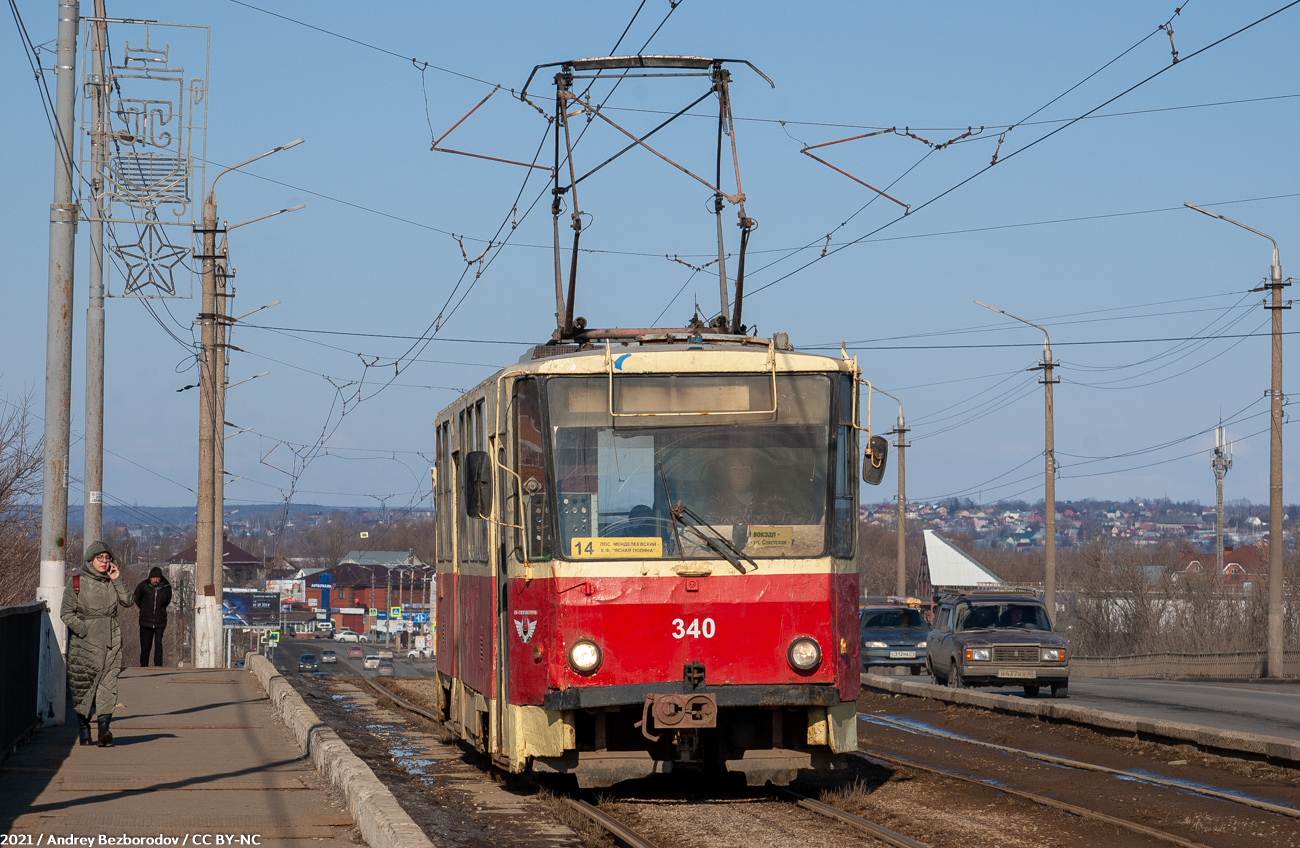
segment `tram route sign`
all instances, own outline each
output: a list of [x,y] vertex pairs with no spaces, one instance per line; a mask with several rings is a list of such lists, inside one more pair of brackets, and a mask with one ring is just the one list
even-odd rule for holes
[[658,558],[662,556],[662,538],[656,537],[575,537],[570,540],[570,555],[576,559],[642,559]]

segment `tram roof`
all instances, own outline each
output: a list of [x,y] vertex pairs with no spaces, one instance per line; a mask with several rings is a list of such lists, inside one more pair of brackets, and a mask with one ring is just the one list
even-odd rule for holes
[[525,353],[517,363],[495,373],[440,411],[438,419],[470,398],[495,393],[495,383],[504,375],[603,375],[609,372],[607,353],[613,362],[615,376],[645,374],[771,373],[770,355],[774,359],[777,373],[849,373],[853,367],[852,359],[794,350],[781,333],[775,340],[750,336],[718,335],[695,336],[689,339],[683,334],[663,333],[614,340],[573,344],[538,345]]

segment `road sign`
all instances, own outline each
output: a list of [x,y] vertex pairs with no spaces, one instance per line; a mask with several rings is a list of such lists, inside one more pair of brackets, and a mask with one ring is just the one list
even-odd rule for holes
[[428,622],[428,613],[412,613],[410,617],[413,622],[422,624]]
[[397,606],[390,607],[389,614],[393,619],[400,619],[402,614],[401,607]]
[[280,631],[270,631],[267,635],[267,642],[277,643],[280,639]]
[[379,616],[379,611],[375,608],[369,608],[369,616],[373,618]]
[[387,619],[387,613],[383,611],[378,611],[376,615],[377,620],[383,621]]

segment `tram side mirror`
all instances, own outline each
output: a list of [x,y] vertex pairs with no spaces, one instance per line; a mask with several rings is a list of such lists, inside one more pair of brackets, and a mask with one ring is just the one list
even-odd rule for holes
[[467,516],[473,518],[487,518],[492,507],[491,484],[491,462],[488,453],[484,451],[472,451],[467,453],[465,462],[464,502]]
[[870,485],[880,485],[885,474],[888,448],[888,442],[883,436],[870,436],[864,452],[862,471],[862,480]]

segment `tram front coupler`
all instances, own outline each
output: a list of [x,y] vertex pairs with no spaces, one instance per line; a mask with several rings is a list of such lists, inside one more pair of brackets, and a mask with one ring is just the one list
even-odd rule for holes
[[650,733],[650,719],[652,718],[656,729],[679,731],[717,728],[717,706],[715,694],[648,694],[643,705],[642,720],[635,725],[649,741],[658,741],[659,735]]

